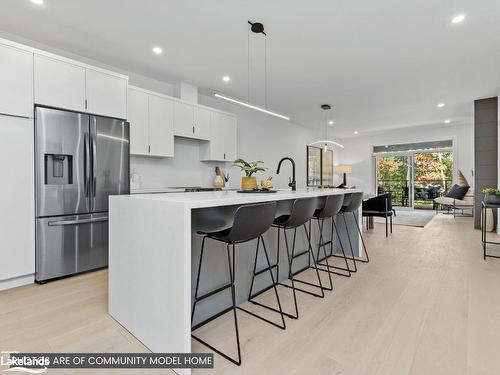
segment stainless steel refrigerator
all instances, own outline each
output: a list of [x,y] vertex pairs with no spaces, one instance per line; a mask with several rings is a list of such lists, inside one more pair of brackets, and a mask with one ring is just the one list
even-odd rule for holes
[[104,267],[108,265],[108,195],[129,194],[129,124],[121,120],[36,106],[35,116],[36,252],[36,281],[41,282],[60,277]]

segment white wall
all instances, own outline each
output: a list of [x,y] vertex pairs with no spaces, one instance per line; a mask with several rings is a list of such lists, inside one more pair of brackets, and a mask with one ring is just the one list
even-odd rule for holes
[[340,151],[339,162],[342,164],[348,164],[352,165],[353,173],[347,176],[349,185],[354,185],[368,193],[375,193],[375,171],[372,153],[373,151],[373,146],[377,146],[389,144],[399,144],[452,139],[454,143],[454,181],[456,178],[457,170],[461,170],[472,187],[474,181],[472,172],[474,167],[473,138],[473,123],[468,124],[454,125],[440,125],[403,128],[368,135],[349,138],[342,140],[345,148]]
[[[283,165],[280,175],[275,174],[278,163],[281,158],[287,156],[292,157],[296,164],[296,178],[298,187],[306,187],[306,146],[313,140],[313,131],[291,121],[287,121],[225,102],[216,98],[200,95],[199,100],[200,104],[216,108],[236,114],[238,118],[238,156],[246,160],[260,160],[264,161],[269,170],[258,174],[258,180],[269,175],[273,176],[274,186],[283,188],[287,187],[288,177],[292,175],[291,165],[287,162]],[[233,186],[240,182],[241,171],[233,168],[230,172],[233,178]]]

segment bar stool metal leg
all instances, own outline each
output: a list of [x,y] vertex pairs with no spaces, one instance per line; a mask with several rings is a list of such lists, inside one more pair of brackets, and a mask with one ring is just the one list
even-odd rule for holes
[[[277,294],[276,284],[279,285],[279,274],[280,242],[280,230],[278,227],[278,243],[277,250],[276,263],[272,265],[268,262],[268,267],[257,271],[257,265],[258,253],[256,250],[256,256],[255,256],[253,273],[250,290],[249,294],[248,301],[255,305],[257,305],[272,311],[276,312],[293,319],[298,319],[297,309],[296,307],[295,314],[284,312],[279,303],[280,310],[254,300],[256,297],[265,292],[273,287],[273,285],[271,285],[253,294],[252,295],[255,277],[269,270],[272,272],[272,268],[276,268],[276,278],[274,281],[276,285],[274,287]],[[285,326],[283,323],[283,327]]]
[[[292,269],[293,259],[290,255],[290,251],[289,246],[286,230],[286,228],[283,228],[283,231],[286,249],[287,256],[289,267],[288,275],[292,285],[291,286],[293,295],[295,310],[295,314],[290,316],[294,319],[298,319],[299,317],[298,306],[296,294],[296,290],[293,277],[291,273],[292,273]],[[293,238],[292,247],[293,249],[295,247],[296,237],[296,228],[294,228],[294,234]],[[286,287],[290,287],[288,285],[281,283],[278,284]],[[278,227],[278,231],[281,229]],[[279,247],[279,242],[278,245]]]
[[[320,265],[325,265],[327,268],[326,270],[318,267],[318,270],[324,272],[328,273],[329,283],[329,287],[324,287],[325,290],[333,291],[333,283],[331,275],[333,272],[330,271],[329,268],[328,258],[329,256],[326,251],[326,245],[323,237],[324,219],[322,218],[317,220],[318,224],[319,234],[319,239],[318,250],[316,256],[317,261],[316,266]],[[324,264],[320,262],[320,251],[323,247],[324,258],[321,260],[325,262]],[[311,229],[310,232],[311,234]]]
[[[275,280],[272,269],[278,265],[271,265],[268,254],[263,237],[261,235],[258,239],[257,244],[256,254],[254,264],[253,276],[249,293],[248,301],[260,306],[271,309],[276,312],[280,313],[282,323],[280,325],[272,321],[260,316],[255,313],[238,306],[238,309],[247,313],[255,317],[273,325],[281,329],[286,329],[286,323],[285,325],[284,315],[279,297],[276,286],[277,281]],[[256,296],[252,294],[255,277],[256,276],[266,271],[269,271],[271,278],[272,283],[271,287],[275,290],[274,291],[278,306],[278,309],[271,308],[258,302],[251,300]],[[259,271],[256,270],[257,262],[259,251],[259,247],[260,241],[262,241],[265,257],[266,257],[267,267]],[[256,295],[263,293],[263,291],[259,291]],[[269,290],[269,287],[264,289]]]
[[[320,246],[322,245],[324,249],[325,256],[324,260],[326,261],[324,263],[320,262],[317,265],[325,267],[328,269],[320,269],[320,271],[329,272],[329,273],[346,277],[351,277],[351,272],[344,249],[338,230],[333,217],[331,217],[331,239],[325,242],[324,239],[320,238]],[[328,257],[332,257],[336,257],[343,258],[345,262],[345,268],[337,266],[331,265],[328,262]],[[334,232],[334,228],[341,248],[342,256],[333,253],[333,246],[335,233]],[[325,248],[327,244],[330,244],[330,251],[328,255],[326,253],[326,248]],[[344,273],[333,271],[331,269],[342,270],[348,273]],[[318,248],[318,255],[319,253],[319,246]]]
[[[359,259],[361,258],[356,259],[357,261],[365,263],[369,263],[369,257],[366,246],[364,240],[361,230],[359,226],[359,223],[354,212],[352,212],[352,214],[356,223],[357,230],[360,236],[362,243],[363,248],[366,256],[366,259]],[[391,234],[392,232],[392,227],[391,229]]]
[[[295,248],[297,227],[293,228],[294,230],[294,234],[291,254],[288,244],[286,233],[286,228],[284,228],[285,238],[285,242],[287,246],[287,253],[289,261],[289,278],[291,281],[292,285],[281,283],[279,284],[288,288],[292,288],[294,291],[294,295],[295,305],[297,305],[295,294],[295,290],[320,298],[324,298],[324,290],[316,263],[316,258],[315,258],[310,239],[310,233],[308,233],[307,228],[305,224],[302,224],[304,229],[308,243],[308,249],[297,254],[295,254]],[[312,267],[308,264],[306,267],[301,269],[294,272],[293,269],[293,260],[308,253],[308,256],[312,257],[314,265]],[[315,269],[316,274],[318,279],[318,284],[311,283],[303,280],[297,279],[294,276],[309,268]],[[303,284],[312,286],[320,289],[320,294],[312,292],[294,286],[294,282],[302,283]]]
[[[348,259],[352,261],[353,261],[354,268],[353,269],[349,267],[349,272],[353,273],[357,272],[357,267],[356,260],[354,256],[353,248],[352,243],[349,232],[346,219],[344,213],[340,213],[340,214],[343,218],[344,223],[349,245],[351,256],[352,257],[347,257],[344,259]],[[336,255],[333,256],[340,257],[342,256]],[[340,235],[339,237],[339,242],[340,240]],[[335,228],[337,228],[336,225]]]
[[[235,327],[235,333],[237,344],[238,355],[236,360],[193,334],[191,334],[192,338],[196,340],[228,360],[237,365],[241,365],[241,355],[239,335],[237,316],[236,310],[235,289],[234,283],[235,277],[234,267],[235,261],[235,244],[232,242],[232,265],[231,262],[230,248],[231,242],[226,245],[228,265],[229,269],[230,282],[221,287],[216,289],[201,296],[198,295],[200,273],[198,273],[195,294],[195,302],[193,306],[191,321],[192,323],[195,313],[196,303],[201,300],[211,296],[228,288],[231,288],[232,306],[226,309],[196,325],[192,329],[193,331],[205,324],[213,320],[229,311],[233,311]],[[202,248],[200,256],[200,263],[198,269],[200,272],[202,262],[206,235],[202,243]]]

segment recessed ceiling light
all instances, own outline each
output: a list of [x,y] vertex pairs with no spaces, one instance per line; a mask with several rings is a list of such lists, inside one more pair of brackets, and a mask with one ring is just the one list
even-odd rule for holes
[[154,47],[153,50],[154,53],[158,55],[162,54],[163,52],[162,48],[158,47]]
[[454,24],[458,24],[463,22],[465,19],[465,15],[463,14],[459,14],[453,17],[451,22]]
[[446,124],[452,123],[451,122],[451,120],[447,119],[443,122]]
[[31,0],[31,2],[37,5],[43,5],[44,1],[45,0]]
[[356,135],[360,133],[358,131],[354,131],[355,136]]
[[231,78],[230,77],[226,75],[227,76],[223,76],[222,79],[224,82],[230,82]]
[[334,123],[334,122],[332,119],[330,122],[329,120],[329,125],[333,125]]
[[445,103],[439,103],[435,106],[438,108],[443,108],[445,105]]

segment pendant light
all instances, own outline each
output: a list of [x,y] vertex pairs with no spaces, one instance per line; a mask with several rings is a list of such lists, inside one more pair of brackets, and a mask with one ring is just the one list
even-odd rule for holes
[[[248,83],[247,102],[241,100],[217,93],[214,93],[214,96],[220,99],[252,109],[258,111],[289,121],[290,117],[273,111],[268,109],[267,100],[267,34],[264,30],[264,25],[258,22],[254,23],[247,21],[250,26],[248,30],[247,67],[248,72],[247,77]],[[265,78],[264,76],[265,86],[265,105],[264,107],[253,104],[250,103],[250,31],[256,34],[263,34],[265,43],[264,58],[264,70]]]
[[331,108],[332,107],[328,104],[324,104],[320,106],[324,114],[323,118],[325,126],[325,137],[323,140],[319,140],[309,144],[310,146],[321,145],[322,145],[324,149],[324,153],[328,151],[328,145],[335,146],[337,146],[341,148],[345,147],[341,144],[337,142],[328,140],[328,112]]

